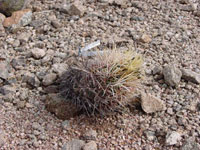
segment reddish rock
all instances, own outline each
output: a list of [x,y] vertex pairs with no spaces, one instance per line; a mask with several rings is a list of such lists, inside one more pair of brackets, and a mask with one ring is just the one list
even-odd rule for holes
[[19,11],[13,12],[12,16],[5,19],[3,23],[4,28],[5,27],[9,27],[15,24],[19,25],[20,26],[25,26],[29,24],[31,22],[32,18],[32,11],[29,9],[23,9],[25,10],[21,10]]

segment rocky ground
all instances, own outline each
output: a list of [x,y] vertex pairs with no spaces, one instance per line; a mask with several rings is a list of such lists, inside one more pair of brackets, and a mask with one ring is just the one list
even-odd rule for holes
[[[0,147],[2,150],[49,149],[75,150],[93,150],[97,149],[102,150],[179,150],[200,150],[200,144],[200,32],[200,2],[197,0],[169,0],[165,1],[153,0],[145,0],[141,1],[129,0],[88,0],[81,3],[73,3],[73,1],[51,0],[34,0],[27,6],[30,10],[23,11],[20,16],[26,16],[19,22],[14,22],[0,14],[0,48]],[[47,111],[44,103],[48,101],[47,92],[54,92],[54,86],[51,86],[70,65],[69,58],[77,54],[79,48],[97,40],[101,40],[102,49],[110,48],[114,43],[118,49],[126,49],[130,48],[144,56],[146,77],[142,84],[142,89],[148,94],[141,97],[142,103],[126,113],[108,117],[100,118],[89,118],[83,115],[76,116],[70,119],[60,120],[53,114]]]

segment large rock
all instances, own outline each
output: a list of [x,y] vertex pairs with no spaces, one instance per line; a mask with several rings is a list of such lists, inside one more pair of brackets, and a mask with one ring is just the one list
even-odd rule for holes
[[164,78],[166,82],[169,86],[178,86],[179,83],[181,79],[182,73],[180,70],[173,65],[168,65],[164,67],[163,72]]
[[7,16],[11,16],[11,15],[14,11],[21,10],[25,4],[26,0],[0,0],[0,12],[6,15]]
[[200,74],[198,74],[188,69],[181,69],[182,73],[182,78],[185,80],[190,81],[194,83],[200,84]]
[[17,26],[25,26],[29,24],[32,20],[32,11],[29,9],[25,9],[23,10],[17,11],[13,13],[11,17],[6,17],[8,18],[4,19],[3,26],[6,27],[10,27],[14,25]]
[[141,95],[141,106],[143,110],[147,113],[151,113],[159,111],[165,110],[166,106],[165,106],[164,102],[157,98],[149,94],[143,93]]

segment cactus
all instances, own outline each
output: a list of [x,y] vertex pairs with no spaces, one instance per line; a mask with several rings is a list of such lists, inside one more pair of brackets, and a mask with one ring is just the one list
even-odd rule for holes
[[115,50],[111,50],[110,52],[106,52],[103,54],[96,55],[93,59],[83,58],[80,60],[76,60],[74,63],[67,71],[64,75],[64,78],[60,84],[60,91],[62,96],[67,100],[71,102],[76,105],[79,110],[84,112],[89,115],[93,115],[98,114],[105,115],[111,112],[114,112],[124,110],[134,93],[136,88],[139,84],[139,80],[142,76],[142,66],[143,62],[141,56],[136,54],[132,51],[122,52]]

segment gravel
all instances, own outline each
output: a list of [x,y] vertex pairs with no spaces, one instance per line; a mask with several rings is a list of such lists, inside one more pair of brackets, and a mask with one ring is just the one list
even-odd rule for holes
[[[32,1],[27,7],[33,11],[29,12],[24,21],[28,21],[26,26],[23,22],[20,27],[14,25],[9,28],[4,28],[0,23],[0,30],[5,32],[0,32],[0,134],[0,141],[1,149],[18,149],[22,150],[31,149],[62,149],[66,148],[66,143],[70,142],[76,139],[82,144],[81,147],[91,142],[86,139],[80,140],[90,129],[96,131],[95,140],[92,145],[97,144],[97,148],[101,150],[119,150],[123,149],[130,150],[135,149],[139,150],[146,149],[172,150],[187,149],[187,147],[198,148],[200,141],[200,113],[199,109],[200,91],[199,79],[200,71],[200,23],[200,6],[199,1],[193,0],[189,1],[177,0],[162,1],[150,0],[137,1],[93,0],[83,1],[79,4],[76,4],[72,1],[64,2],[61,0],[40,0],[36,1]],[[132,106],[123,114],[117,114],[113,116],[101,117],[93,117],[89,118],[83,115],[72,116],[73,107],[65,104],[59,105],[52,100],[49,106],[45,105],[48,100],[54,97],[48,98],[47,93],[50,92],[54,93],[57,89],[53,83],[56,78],[62,78],[62,74],[70,66],[74,56],[78,54],[78,49],[98,40],[102,42],[100,49],[105,49],[113,47],[113,45],[122,50],[131,49],[143,55],[145,63],[145,72],[148,73],[142,83],[141,89],[165,105],[166,109],[160,109],[157,112],[147,113],[141,108],[141,104]],[[181,70],[181,76],[179,71],[174,72],[177,77],[175,80],[165,73],[166,67],[173,68],[171,64],[175,65],[177,70]],[[170,82],[166,82],[166,77],[173,81],[173,86]],[[189,70],[189,75],[184,73],[183,70]],[[192,143],[186,140],[192,137]],[[62,120],[58,118],[59,114],[62,115]],[[65,112],[59,111],[65,107]],[[63,120],[68,120],[65,126]],[[156,105],[154,109],[158,109]],[[70,124],[68,128],[68,121]]]

